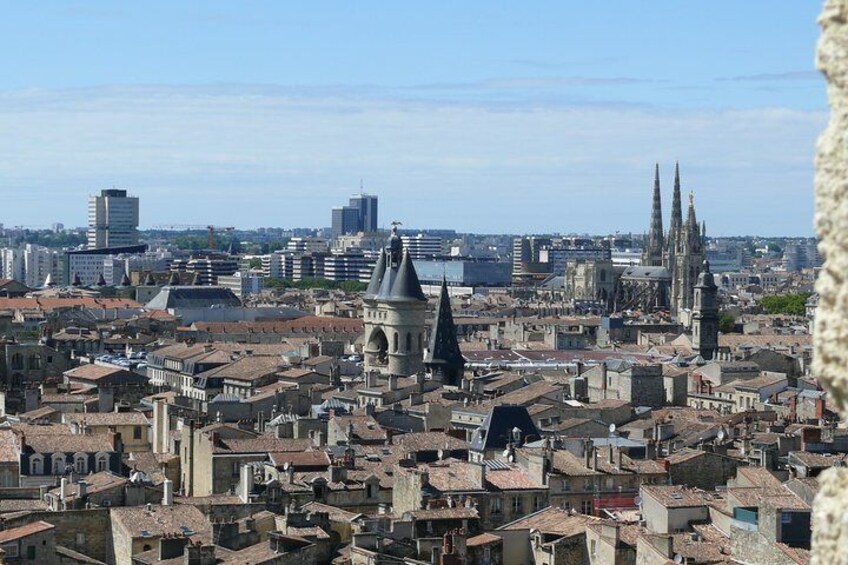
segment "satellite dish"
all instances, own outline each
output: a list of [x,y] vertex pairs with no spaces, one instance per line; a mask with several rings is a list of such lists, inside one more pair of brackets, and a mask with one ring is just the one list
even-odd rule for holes
[[673,561],[678,564],[682,564],[683,562],[683,556],[680,554],[675,554],[673,558]]
[[642,501],[641,496],[636,496],[634,499],[634,503],[636,506],[640,506]]
[[613,423],[612,422],[609,426],[609,431],[611,434],[615,433],[616,429],[616,425]]
[[717,434],[717,438],[719,442],[723,442],[726,437],[726,433],[722,427],[718,432]]

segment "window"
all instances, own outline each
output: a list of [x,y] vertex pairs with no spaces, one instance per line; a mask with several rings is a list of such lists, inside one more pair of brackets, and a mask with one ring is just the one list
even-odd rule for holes
[[43,457],[40,455],[35,455],[30,458],[30,475],[43,475]]
[[64,454],[54,454],[52,458],[53,468],[53,474],[57,475],[64,474],[66,464]]
[[86,542],[86,538],[85,534],[81,532],[77,532],[75,541],[77,546],[84,546]]
[[74,459],[74,467],[77,474],[84,474],[88,472],[87,457],[81,454],[77,454]]
[[18,547],[17,543],[10,543],[1,547],[5,552],[5,558],[17,558],[19,554]]
[[512,500],[512,509],[514,514],[517,514],[522,512],[522,501],[520,497],[519,496],[515,496]]
[[142,430],[141,426],[134,426],[133,433],[133,439],[136,440],[141,440],[142,438]]
[[491,498],[491,514],[501,514],[502,510],[502,498]]
[[399,334],[395,331],[393,338],[393,350],[394,352],[398,352],[399,346]]
[[36,557],[36,546],[32,545],[28,545],[27,548],[26,555],[26,559],[30,560],[34,560]]
[[567,492],[571,491],[571,485],[569,480],[564,480],[562,483],[562,489]]
[[584,491],[591,491],[593,486],[592,481],[591,479],[585,479],[584,482]]
[[96,460],[96,468],[98,472],[106,471],[108,467],[108,456],[105,454],[98,454]]
[[581,512],[584,514],[592,514],[592,501],[590,500],[585,500],[581,502]]
[[41,361],[42,359],[40,354],[34,354],[29,357],[29,370],[37,370],[41,369]]
[[406,337],[406,351],[411,353],[412,349],[412,336],[411,332],[407,332]]
[[596,554],[596,540],[591,540],[590,543],[590,555],[594,557]]
[[543,505],[542,497],[538,495],[534,496],[534,511],[537,511],[541,509]]
[[22,370],[24,365],[23,358],[22,354],[18,353],[13,353],[11,362],[13,370]]
[[232,464],[232,476],[234,477],[238,477],[240,472],[240,462],[238,461],[233,461]]

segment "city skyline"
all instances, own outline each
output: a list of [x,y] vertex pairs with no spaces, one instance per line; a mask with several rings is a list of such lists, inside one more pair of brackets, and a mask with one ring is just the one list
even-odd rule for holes
[[655,161],[660,161],[664,196],[670,193],[674,162],[680,161],[683,191],[694,191],[710,235],[812,235],[812,147],[826,117],[823,80],[813,67],[816,4],[797,3],[773,11],[763,2],[706,7],[659,3],[645,7],[617,3],[602,14],[576,3],[540,5],[536,11],[471,4],[457,8],[437,6],[425,13],[332,4],[288,8],[260,1],[249,12],[221,5],[213,13],[190,4],[153,3],[143,9],[95,2],[58,10],[10,5],[1,28],[7,48],[0,58],[13,72],[0,79],[0,128],[10,133],[0,141],[0,194],[9,203],[0,218],[5,225],[85,224],[84,196],[115,184],[148,202],[174,204],[144,207],[140,227],[166,223],[235,224],[245,228],[265,226],[326,227],[327,211],[355,191],[362,177],[365,191],[381,196],[381,228],[396,218],[408,225],[483,233],[643,232]]

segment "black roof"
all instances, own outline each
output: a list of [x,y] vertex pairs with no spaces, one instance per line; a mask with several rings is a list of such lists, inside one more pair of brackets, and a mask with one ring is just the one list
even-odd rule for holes
[[522,406],[502,405],[493,407],[483,424],[474,433],[471,444],[471,450],[482,451],[493,449],[503,449],[512,441],[513,431],[516,427],[520,431],[521,444],[538,439],[542,436],[532,420],[526,408]]

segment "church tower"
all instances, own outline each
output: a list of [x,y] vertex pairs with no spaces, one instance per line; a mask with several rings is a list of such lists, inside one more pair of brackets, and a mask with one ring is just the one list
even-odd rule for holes
[[714,359],[718,350],[718,319],[717,288],[713,275],[710,271],[708,261],[703,261],[703,271],[699,275],[694,291],[692,318],[692,340],[693,348],[705,361]]
[[443,279],[441,290],[430,335],[429,346],[424,357],[424,365],[430,372],[434,380],[438,381],[446,385],[459,386],[463,377],[465,361],[460,349],[456,333],[456,327],[454,323],[446,280]]
[[688,214],[676,240],[674,259],[672,271],[672,311],[678,318],[684,310],[690,310],[693,306],[693,300],[694,288],[704,260],[703,236],[701,227],[698,223],[696,216],[694,202],[694,194],[690,192]]
[[427,299],[423,292],[412,261],[394,226],[386,248],[381,252],[363,299],[365,322],[365,372],[375,371],[388,375],[410,376],[423,370],[423,354],[425,334],[425,320]]
[[659,164],[656,164],[652,206],[650,230],[643,254],[642,259],[642,266],[662,266],[665,253],[663,226],[659,171]]

